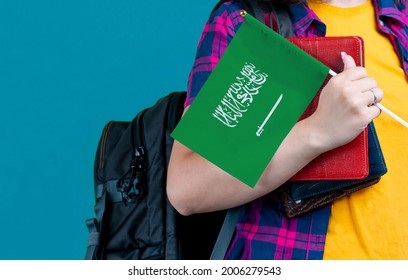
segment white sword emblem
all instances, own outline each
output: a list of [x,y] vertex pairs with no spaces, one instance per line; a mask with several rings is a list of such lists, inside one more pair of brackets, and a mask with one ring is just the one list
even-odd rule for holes
[[278,99],[275,103],[274,105],[265,119],[261,125],[262,126],[258,126],[258,129],[256,133],[256,134],[259,138],[264,130],[264,127],[276,109],[277,107],[280,103],[283,97],[283,94],[281,94]]

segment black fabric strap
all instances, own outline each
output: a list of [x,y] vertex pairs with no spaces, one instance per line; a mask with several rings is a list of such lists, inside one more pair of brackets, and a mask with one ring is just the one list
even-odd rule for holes
[[[106,192],[97,192],[98,199],[96,204],[94,208],[95,210],[96,217],[91,219],[86,220],[86,225],[88,229],[89,233],[88,243],[87,248],[85,255],[85,260],[97,260],[102,259],[101,244],[100,245],[101,239],[100,241],[101,235],[101,231],[103,227],[105,210],[106,208],[106,198],[107,200]],[[97,188],[100,190],[102,188]]]
[[[294,37],[294,34],[291,19],[289,14],[287,5],[278,1],[246,0],[237,0],[246,11],[254,17],[263,23],[265,23],[265,13],[270,15],[269,21],[270,21],[267,25],[272,27],[272,16],[274,17],[277,23],[278,30],[274,30],[286,38]],[[219,8],[223,3],[230,0],[220,0],[214,8],[212,12]]]
[[[257,19],[268,26],[274,29],[273,26],[273,21],[272,17],[274,18],[277,24],[277,28],[276,32],[283,36],[287,38],[294,36],[293,29],[291,19],[289,14],[287,5],[283,3],[276,3],[279,1],[263,1],[259,0],[257,1],[245,1],[252,6],[250,8],[248,11],[251,14]],[[265,18],[265,14],[269,14],[269,18]],[[270,22],[266,22],[267,19]]]
[[241,207],[238,207],[229,209],[227,213],[219,234],[213,249],[210,259],[213,260],[220,260],[224,259],[224,257],[227,251],[232,238],[235,231],[235,225],[237,224],[240,214]]
[[106,182],[104,183],[106,184],[100,184],[96,186],[95,187],[96,200],[97,200],[101,199],[105,194],[109,199],[109,201],[114,202],[122,202],[123,200],[122,194],[117,188],[117,184],[119,180],[110,180]]
[[290,38],[294,36],[293,28],[292,26],[292,22],[289,14],[287,5],[281,3],[276,4],[272,4],[272,2],[269,2],[271,6],[271,11],[275,16],[277,20],[278,26],[278,33],[286,38]]

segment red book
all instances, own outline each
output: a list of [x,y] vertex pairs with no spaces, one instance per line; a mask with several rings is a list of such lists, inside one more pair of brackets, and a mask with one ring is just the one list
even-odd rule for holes
[[[359,136],[349,143],[345,145],[322,154],[311,162],[291,178],[292,181],[297,180],[355,180],[362,179],[368,176],[369,172],[368,151],[368,131],[367,127]],[[357,66],[364,66],[364,46],[362,38],[354,36],[348,37],[327,37],[305,38],[289,38],[287,39],[323,63],[336,73],[343,72],[343,64],[340,53],[343,51],[353,57]],[[320,90],[300,119],[310,116],[316,110],[320,94]],[[322,87],[323,88],[331,77],[328,77]]]

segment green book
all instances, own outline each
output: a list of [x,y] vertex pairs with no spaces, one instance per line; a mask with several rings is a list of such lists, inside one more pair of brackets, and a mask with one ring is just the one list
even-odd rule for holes
[[175,139],[249,186],[254,187],[279,146],[310,103],[322,85],[330,70],[329,68],[248,14],[215,68],[186,113],[172,134]]

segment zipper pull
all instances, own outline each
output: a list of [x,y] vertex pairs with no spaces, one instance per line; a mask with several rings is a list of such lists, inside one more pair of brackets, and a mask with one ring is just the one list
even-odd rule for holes
[[145,176],[146,166],[143,147],[136,147],[135,156],[131,161],[129,170],[121,177],[117,183],[117,189],[122,195],[122,201],[126,204],[130,202],[133,202],[142,196],[143,191],[143,187],[145,183]]

